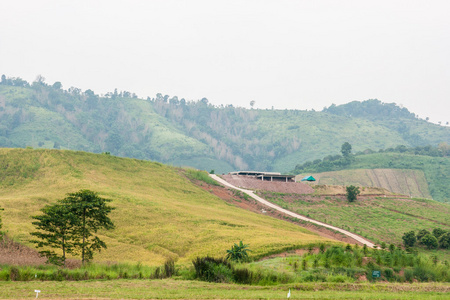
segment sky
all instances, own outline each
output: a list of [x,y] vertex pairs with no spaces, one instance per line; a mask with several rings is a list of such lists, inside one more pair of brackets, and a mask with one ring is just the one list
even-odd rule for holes
[[297,109],[320,110],[333,104],[342,104],[357,100],[378,99],[387,103],[394,102],[433,122],[450,123],[450,1],[380,0],[376,1],[318,0],[301,1],[231,0],[224,1],[206,0],[130,0],[124,1],[104,0],[18,0],[12,1],[0,0],[0,73],[10,77],[20,77],[32,83],[38,74],[44,76],[50,85],[59,80],[66,90],[72,86],[102,94],[118,89],[133,92],[142,98],[155,97],[156,93],[194,100],[206,97],[211,104],[250,107],[250,101],[255,100],[254,108]]

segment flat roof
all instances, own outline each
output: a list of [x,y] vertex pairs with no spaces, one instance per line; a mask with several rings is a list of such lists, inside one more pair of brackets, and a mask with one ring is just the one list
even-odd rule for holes
[[231,172],[228,174],[233,175],[247,175],[251,176],[266,175],[281,175],[281,173],[275,172],[269,172],[251,171],[234,171],[236,172]]
[[261,174],[263,175],[258,175],[255,177],[260,178],[264,176],[276,178],[293,178],[296,176],[294,175],[289,175],[273,174]]

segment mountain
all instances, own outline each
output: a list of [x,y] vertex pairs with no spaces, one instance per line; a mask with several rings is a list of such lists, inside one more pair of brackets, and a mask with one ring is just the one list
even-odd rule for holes
[[241,240],[250,245],[252,255],[259,256],[283,251],[287,247],[303,245],[314,242],[326,242],[330,241],[296,225],[261,214],[254,213],[235,206],[233,201],[224,201],[200,186],[206,183],[195,184],[189,179],[189,173],[199,171],[178,169],[155,162],[116,157],[109,155],[62,150],[0,149],[0,207],[5,208],[2,212],[3,228],[10,238],[30,246],[30,232],[34,231],[31,216],[38,214],[40,209],[65,197],[67,193],[75,192],[81,189],[89,189],[99,193],[103,197],[111,199],[110,205],[116,208],[110,216],[117,228],[111,231],[101,231],[100,236],[109,247],[94,257],[96,261],[140,262],[149,265],[159,265],[169,258],[176,259],[180,264],[189,263],[197,256],[223,256],[230,247]]
[[154,160],[177,166],[191,166],[208,171],[214,169],[217,173],[247,169],[285,172],[293,169],[295,165],[329,155],[338,154],[343,143],[348,141],[353,147],[354,151],[375,150],[403,145],[409,147],[431,145],[435,146],[442,142],[450,143],[450,127],[435,125],[419,119],[405,108],[375,100],[370,100],[326,108],[322,111],[276,110],[248,109],[230,106],[212,106],[206,97],[196,102],[157,94],[155,98],[139,99],[131,92],[115,92],[100,96],[89,90],[83,92],[76,88],[62,89],[60,83],[49,85],[41,80],[29,84],[19,78],[3,78],[0,87],[0,147],[24,147],[69,149],[88,151],[96,153],[105,152],[120,156]]

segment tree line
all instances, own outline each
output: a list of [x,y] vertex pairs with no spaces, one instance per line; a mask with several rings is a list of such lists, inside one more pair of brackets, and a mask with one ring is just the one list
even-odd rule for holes
[[435,228],[431,232],[426,229],[418,230],[417,234],[413,231],[405,232],[402,237],[403,243],[406,249],[411,248],[417,245],[422,245],[429,249],[435,249],[439,248],[446,249],[450,249],[450,231],[447,231],[440,228]]

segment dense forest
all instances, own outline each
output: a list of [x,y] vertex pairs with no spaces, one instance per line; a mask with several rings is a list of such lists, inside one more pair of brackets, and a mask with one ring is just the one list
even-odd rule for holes
[[355,151],[394,148],[400,145],[411,147],[435,146],[443,142],[450,143],[450,127],[436,125],[420,119],[416,115],[393,103],[387,104],[375,99],[336,106],[332,105],[322,111],[254,109],[247,109],[230,105],[214,106],[205,98],[194,101],[167,95],[157,94],[154,98],[140,99],[132,92],[116,90],[100,96],[91,90],[82,91],[74,86],[64,90],[61,83],[47,84],[41,75],[31,84],[20,78],[8,78],[3,74],[0,85],[0,147],[33,147],[70,149],[94,152],[108,152],[114,155],[153,160],[180,166],[191,166],[202,169],[223,172],[240,169],[271,170],[285,172],[307,161],[339,154],[341,143],[350,142]]

